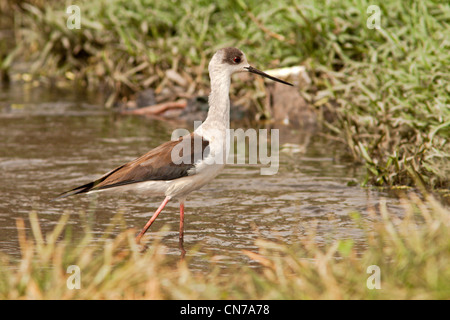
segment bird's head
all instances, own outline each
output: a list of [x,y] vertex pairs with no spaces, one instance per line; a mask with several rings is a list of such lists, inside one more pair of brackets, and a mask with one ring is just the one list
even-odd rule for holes
[[217,51],[211,60],[209,64],[209,71],[211,75],[218,73],[226,73],[230,76],[235,73],[242,72],[250,72],[284,84],[292,86],[292,84],[271,76],[253,67],[249,64],[245,55],[242,51],[236,48],[232,47],[226,47],[228,48],[223,48]]

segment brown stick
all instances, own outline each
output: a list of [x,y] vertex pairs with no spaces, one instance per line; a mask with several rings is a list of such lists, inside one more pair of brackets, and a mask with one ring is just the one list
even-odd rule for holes
[[162,103],[149,106],[132,110],[126,110],[121,113],[124,114],[145,115],[151,114],[149,115],[156,115],[161,113],[169,109],[180,108],[185,108],[187,104],[187,102],[185,99],[181,99],[181,100]]

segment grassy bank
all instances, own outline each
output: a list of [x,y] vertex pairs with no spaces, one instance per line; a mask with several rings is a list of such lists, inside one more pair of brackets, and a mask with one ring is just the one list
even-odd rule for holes
[[[354,224],[364,232],[364,242],[356,244],[352,239],[331,240],[325,245],[317,243],[314,231],[314,223],[308,226],[309,234],[296,243],[291,245],[260,240],[256,243],[259,248],[256,252],[243,250],[242,254],[259,263],[259,267],[234,264],[225,268],[217,267],[212,256],[209,269],[201,272],[191,271],[189,267],[189,251],[185,260],[177,261],[167,255],[163,244],[154,239],[150,240],[148,249],[143,253],[134,243],[134,231],[125,230],[116,237],[110,237],[108,229],[104,235],[106,242],[93,241],[91,232],[88,227],[84,237],[76,245],[71,238],[70,228],[65,226],[69,215],[63,215],[54,230],[42,235],[36,213],[31,213],[29,221],[18,220],[17,224],[22,257],[18,262],[5,255],[1,255],[0,282],[0,299],[7,299],[450,299],[450,212],[430,196],[423,200],[412,194],[402,200],[404,213],[401,217],[392,215],[382,200],[366,218],[357,213],[351,214]],[[78,266],[80,277],[80,289],[68,289],[77,283],[72,277],[74,271],[67,268],[72,265]],[[380,289],[369,286],[377,284],[376,275],[369,265],[378,268]],[[110,228],[117,226],[122,229],[118,215]],[[29,235],[25,230],[25,226],[31,230]]]
[[[3,67],[12,65],[14,61],[29,61],[25,72],[37,77],[79,82],[89,86],[103,85],[110,93],[107,105],[146,88],[154,88],[157,94],[168,92],[174,96],[208,92],[207,62],[217,48],[236,45],[246,52],[250,60],[265,68],[306,65],[312,80],[311,85],[299,89],[307,101],[314,106],[330,139],[341,141],[345,145],[352,160],[366,164],[367,176],[363,184],[382,185],[413,185],[414,179],[419,179],[426,187],[449,188],[450,164],[450,74],[449,70],[450,52],[449,34],[450,6],[444,1],[409,1],[393,0],[376,3],[362,0],[330,1],[305,1],[289,0],[270,2],[229,0],[212,3],[208,1],[155,1],[147,0],[127,1],[123,0],[77,1],[81,11],[81,29],[68,29],[66,8],[70,3],[55,1],[50,4],[35,0],[13,7],[16,48],[3,57]],[[236,82],[232,94],[240,96],[243,85],[251,93],[249,106],[254,112],[271,113],[263,111],[265,92],[257,84]],[[374,4],[380,7],[380,29],[367,28],[368,6]],[[166,72],[173,69],[183,80],[175,81]]]

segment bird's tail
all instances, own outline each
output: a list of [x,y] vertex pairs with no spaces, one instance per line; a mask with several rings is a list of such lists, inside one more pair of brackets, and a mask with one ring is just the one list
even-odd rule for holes
[[62,193],[52,200],[53,201],[70,196],[77,194],[90,192],[89,191],[97,184],[96,182],[98,181],[94,181],[78,187]]
[[98,179],[96,180],[70,190],[62,193],[52,200],[52,201],[56,200],[70,196],[82,193],[86,193],[90,191],[99,190],[99,189],[95,187],[102,182],[112,174],[122,168],[125,165],[122,165],[107,173]]

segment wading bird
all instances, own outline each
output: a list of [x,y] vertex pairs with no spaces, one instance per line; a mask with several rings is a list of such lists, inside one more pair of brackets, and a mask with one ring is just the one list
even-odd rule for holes
[[172,199],[178,199],[180,206],[180,218],[179,235],[180,243],[183,243],[184,225],[184,203],[187,195],[193,191],[199,189],[218,175],[225,165],[225,159],[228,154],[226,148],[227,131],[230,125],[230,107],[229,94],[231,75],[240,72],[250,72],[292,86],[292,84],[271,76],[249,65],[244,53],[236,48],[231,47],[218,50],[211,59],[208,67],[211,84],[211,92],[209,96],[209,110],[206,120],[191,134],[174,141],[166,142],[134,160],[118,167],[94,181],[62,193],[57,199],[81,193],[108,192],[120,192],[131,191],[143,194],[147,196],[165,196],[164,200],[136,238],[138,244],[142,237],[166,205]]

